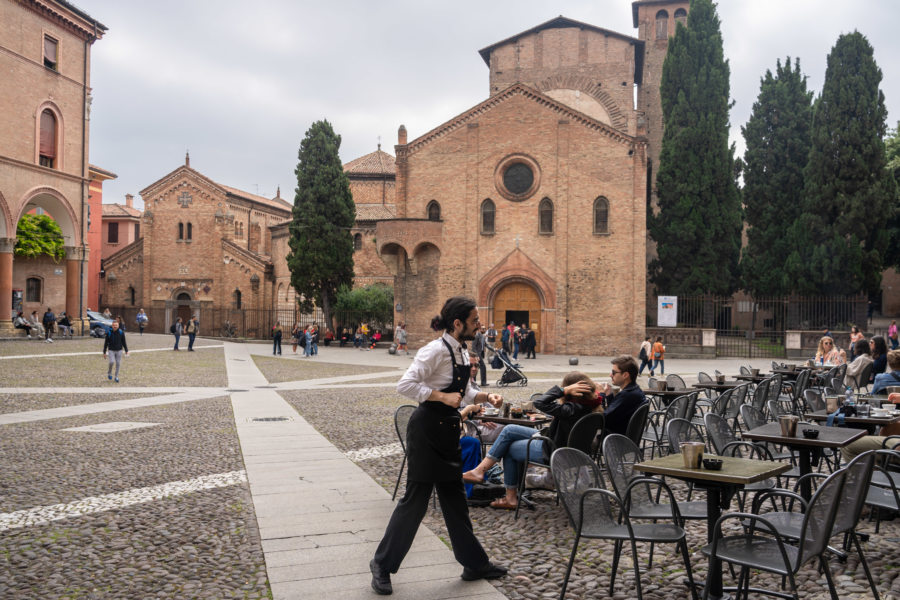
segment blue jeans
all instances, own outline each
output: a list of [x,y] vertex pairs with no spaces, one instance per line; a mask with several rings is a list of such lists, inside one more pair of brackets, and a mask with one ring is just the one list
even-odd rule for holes
[[651,366],[651,371],[655,371],[658,367],[660,374],[664,374],[664,359],[654,359],[654,363],[652,367]]
[[[503,462],[503,476],[505,488],[517,488],[522,464],[526,462],[526,452],[528,448],[528,440],[537,432],[532,428],[516,425],[507,425],[503,429],[497,439],[489,450],[487,455],[495,460]],[[530,457],[532,461],[543,462],[543,440],[535,440],[530,447]]]
[[[462,470],[465,472],[473,469],[479,464],[481,456],[481,444],[478,439],[470,436],[465,436],[460,438],[461,453],[462,459]],[[466,496],[470,498],[472,494],[473,484],[465,483]]]

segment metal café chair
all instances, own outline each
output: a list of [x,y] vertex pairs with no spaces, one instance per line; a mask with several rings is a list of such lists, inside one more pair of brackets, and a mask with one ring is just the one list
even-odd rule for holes
[[688,410],[691,400],[688,395],[678,397],[674,400],[663,410],[653,411],[648,414],[648,418],[647,425],[642,435],[643,447],[645,451],[649,442],[651,452],[650,457],[653,458],[654,454],[658,452],[661,457],[664,453],[662,448],[667,444],[666,439],[666,430],[667,424],[671,419],[684,417]]
[[645,402],[633,413],[629,420],[626,430],[625,436],[633,442],[636,446],[640,446],[643,434],[647,425],[650,406],[650,402]]
[[666,376],[666,382],[669,389],[676,390],[686,390],[687,386],[683,379],[679,375],[675,374],[671,374]]
[[[722,515],[714,526],[712,543],[702,549],[710,558],[710,570],[714,559],[741,566],[736,597],[747,596],[750,590],[750,570],[761,570],[785,577],[789,580],[792,597],[799,600],[795,576],[801,567],[812,560],[818,559],[820,567],[824,571],[832,600],[839,600],[828,561],[824,556],[834,523],[846,477],[846,471],[837,471],[826,479],[809,502],[800,527],[799,542],[797,546],[786,543],[784,536],[775,524],[766,519],[765,515],[740,512]],[[746,532],[736,535],[725,535],[721,526],[731,520],[743,521]],[[709,585],[712,578],[708,578],[703,595],[704,599],[709,598]],[[756,530],[766,533],[761,536]]]
[[403,457],[392,497],[393,501],[396,497],[397,493],[403,474],[407,459],[406,434],[409,421],[413,413],[417,407],[413,405],[402,405],[395,410],[394,417],[394,422],[395,428],[403,453]]
[[[626,505],[630,495],[623,501],[606,488],[600,468],[589,456],[573,448],[562,448],[555,451],[551,458],[551,469],[558,491],[571,525],[575,531],[573,546],[560,593],[560,600],[564,600],[567,587],[581,538],[614,540],[615,545],[610,580],[610,595],[614,587],[622,545],[626,542],[630,543],[635,574],[635,581],[638,600],[642,600],[642,588],[636,542],[671,543],[678,545],[683,558],[691,592],[694,600],[698,598],[693,579],[685,532],[678,522],[675,500],[668,489],[672,523],[632,524]],[[659,485],[658,479],[642,478],[634,481],[635,485],[645,482],[649,485]]]

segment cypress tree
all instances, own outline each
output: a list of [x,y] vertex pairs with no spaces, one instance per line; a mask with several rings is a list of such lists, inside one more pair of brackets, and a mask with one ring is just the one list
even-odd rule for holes
[[886,166],[884,139],[886,131],[886,111],[883,94],[879,89],[882,73],[875,62],[873,48],[860,32],[840,35],[828,58],[823,89],[814,106],[811,132],[811,148],[805,175],[802,214],[795,227],[794,237],[798,245],[787,260],[787,267],[800,292],[827,295],[877,292],[888,242],[886,223],[892,212],[895,199],[895,183]]
[[708,293],[728,295],[738,287],[742,219],[740,199],[735,178],[734,148],[728,144],[730,102],[729,65],[724,56],[720,22],[711,0],[692,0],[686,28],[680,25],[670,42],[661,80],[661,97],[665,130],[663,135],[657,179],[658,213],[648,217],[650,234],[657,244],[657,257],[649,266],[651,280],[661,293],[680,295]]
[[888,133],[885,143],[887,166],[888,171],[892,174],[895,183],[893,207],[893,214],[889,214],[886,220],[887,224],[889,242],[885,255],[884,268],[892,267],[900,270],[900,120],[896,127]]
[[331,310],[335,303],[338,289],[343,285],[351,285],[353,278],[353,243],[350,231],[355,222],[355,211],[348,180],[338,154],[341,139],[326,119],[312,124],[301,143],[298,164],[295,170],[298,182],[289,230],[290,236],[287,263],[291,273],[291,283],[298,295],[302,295],[301,308],[311,310],[314,304],[322,308],[327,326],[331,326]]
[[788,57],[784,64],[777,60],[775,74],[768,70],[761,81],[760,92],[749,120],[742,130],[745,141],[743,198],[747,227],[747,243],[741,256],[741,271],[745,289],[757,297],[767,295],[786,295],[792,291],[793,285],[783,267],[785,258],[793,249],[791,231],[800,214],[803,185],[803,172],[809,156],[812,92],[807,91],[806,77],[800,73],[799,59],[793,68]]

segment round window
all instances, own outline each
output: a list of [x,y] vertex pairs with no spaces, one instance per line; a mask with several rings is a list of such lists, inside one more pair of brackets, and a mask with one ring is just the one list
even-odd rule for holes
[[503,177],[504,187],[511,193],[518,196],[526,193],[531,187],[534,181],[534,174],[530,167],[524,163],[514,163],[507,168]]

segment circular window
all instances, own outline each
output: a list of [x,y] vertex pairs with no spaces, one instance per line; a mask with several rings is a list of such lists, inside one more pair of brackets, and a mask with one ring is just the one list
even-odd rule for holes
[[508,167],[504,173],[503,179],[504,185],[509,192],[516,195],[524,194],[532,185],[534,181],[534,175],[530,167],[524,163],[514,163]]
[[501,195],[510,200],[519,201],[527,199],[536,193],[540,183],[540,170],[536,162],[526,155],[517,154],[505,157],[498,165],[495,172],[495,184]]

